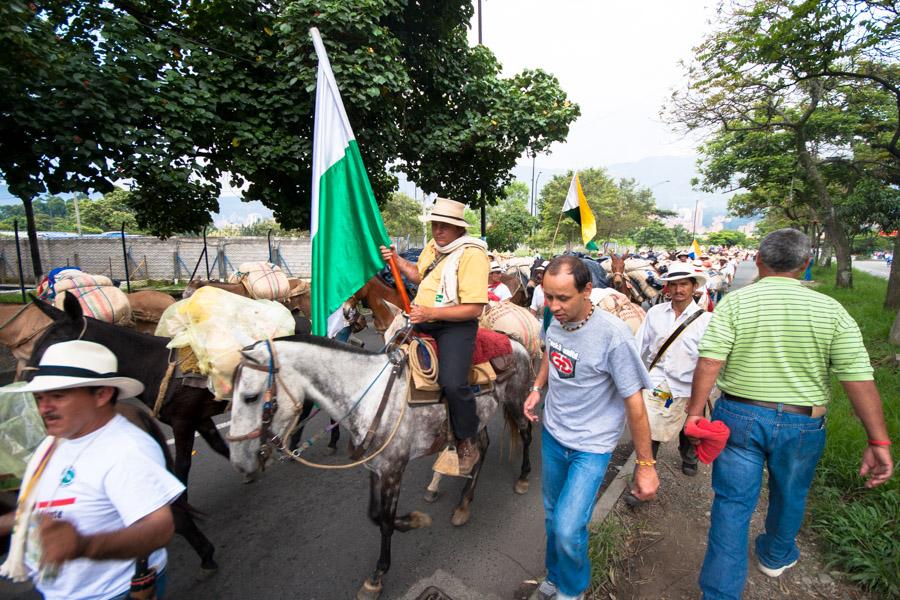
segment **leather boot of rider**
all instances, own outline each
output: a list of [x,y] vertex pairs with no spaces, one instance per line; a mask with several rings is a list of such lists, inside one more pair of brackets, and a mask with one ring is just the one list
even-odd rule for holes
[[459,469],[460,475],[470,475],[474,467],[479,461],[481,457],[480,452],[475,438],[468,438],[458,442],[457,447],[457,452],[459,460]]

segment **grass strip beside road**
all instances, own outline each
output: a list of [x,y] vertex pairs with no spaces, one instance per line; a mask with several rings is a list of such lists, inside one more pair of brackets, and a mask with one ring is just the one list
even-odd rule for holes
[[[826,446],[809,499],[809,525],[823,542],[827,564],[861,587],[885,598],[900,598],[900,478],[897,474],[887,483],[872,490],[867,490],[858,474],[862,454],[868,439],[839,383],[835,378],[832,382],[833,399],[829,406]],[[898,348],[888,343],[888,335],[896,313],[883,308],[887,284],[886,280],[855,270],[853,289],[839,289],[834,286],[834,269],[816,269],[814,289],[838,300],[858,323],[875,370],[875,380],[881,395],[891,440],[900,439],[900,370],[892,364]]]

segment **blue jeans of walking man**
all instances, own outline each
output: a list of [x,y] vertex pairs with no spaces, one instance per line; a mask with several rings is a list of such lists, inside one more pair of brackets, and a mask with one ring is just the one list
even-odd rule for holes
[[724,395],[717,403],[712,417],[725,423],[732,430],[726,447],[713,464],[712,484],[715,494],[712,508],[707,550],[700,577],[700,586],[706,600],[740,600],[747,576],[749,524],[760,495],[764,465],[768,470],[769,500],[765,523],[765,531],[755,539],[755,555],[763,566],[776,570],[798,560],[800,553],[795,540],[804,518],[806,497],[825,444],[825,417],[812,418],[806,415],[784,412],[781,404],[772,404],[773,408],[762,407],[731,401]]
[[590,563],[587,550],[588,540],[588,524],[612,453],[600,454],[569,449],[562,445],[544,429],[542,436],[542,489],[547,540],[546,555],[547,579],[555,584],[561,593],[571,596],[577,596],[587,588],[590,580]]

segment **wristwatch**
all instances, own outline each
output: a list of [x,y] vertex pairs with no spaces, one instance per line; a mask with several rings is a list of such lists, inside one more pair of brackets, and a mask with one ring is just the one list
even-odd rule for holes
[[541,392],[542,388],[543,387],[537,386],[531,386],[530,391],[537,392]]

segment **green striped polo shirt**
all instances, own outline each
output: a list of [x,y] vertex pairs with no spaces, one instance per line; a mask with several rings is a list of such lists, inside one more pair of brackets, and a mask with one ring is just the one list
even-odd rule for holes
[[829,369],[840,381],[864,381],[873,379],[873,371],[857,324],[836,300],[803,286],[799,280],[781,277],[765,277],[756,283],[728,294],[717,306],[699,347],[699,356],[725,361],[716,383],[723,392],[750,399],[798,405],[825,405],[830,397]]

